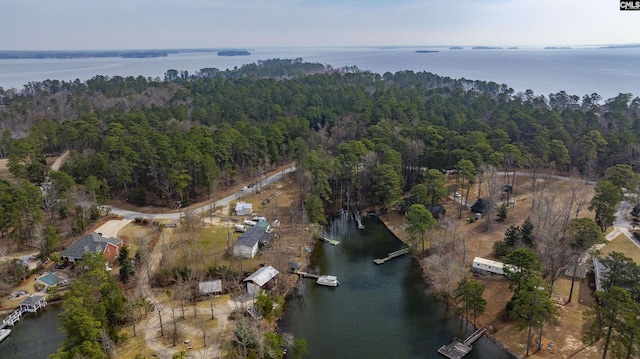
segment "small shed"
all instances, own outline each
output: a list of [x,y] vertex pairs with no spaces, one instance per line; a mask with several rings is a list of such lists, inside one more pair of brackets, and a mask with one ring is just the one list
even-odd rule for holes
[[495,261],[479,257],[475,257],[473,261],[472,268],[472,272],[479,274],[488,274],[490,273],[495,274],[504,275],[504,270],[503,272],[504,264],[501,262]]
[[481,198],[479,198],[476,202],[476,203],[471,206],[471,212],[478,213],[483,213],[488,209],[487,207],[487,203]]
[[260,226],[254,226],[248,228],[236,241],[234,245],[233,254],[238,257],[249,258],[253,258],[257,254],[259,246],[259,242],[264,239],[268,235],[265,228]]
[[203,296],[218,295],[223,292],[222,291],[222,280],[213,280],[211,281],[200,282],[199,285],[199,295]]
[[235,214],[239,216],[250,215],[253,213],[252,204],[247,202],[239,201],[236,205],[235,210]]
[[29,255],[25,256],[24,255],[21,259],[23,265],[30,271],[36,269],[41,263],[41,261],[37,258],[33,256]]
[[438,219],[442,218],[444,217],[446,213],[446,209],[441,205],[431,205],[427,208],[431,213],[433,218]]
[[288,263],[289,271],[291,272],[295,272],[301,269],[301,264],[297,262],[290,262]]
[[247,293],[253,295],[255,298],[261,289],[269,289],[276,284],[271,285],[271,280],[275,278],[280,272],[271,266],[264,266],[249,276],[243,281],[247,283]]

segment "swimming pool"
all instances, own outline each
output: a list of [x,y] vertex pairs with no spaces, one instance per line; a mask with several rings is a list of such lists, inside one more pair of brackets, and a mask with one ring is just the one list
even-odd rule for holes
[[49,286],[54,286],[59,283],[63,281],[63,279],[52,273],[49,273],[37,278],[39,279],[38,280],[48,285]]

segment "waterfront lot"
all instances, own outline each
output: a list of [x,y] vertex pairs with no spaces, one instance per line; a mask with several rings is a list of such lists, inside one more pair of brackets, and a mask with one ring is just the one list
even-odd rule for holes
[[[463,210],[458,220],[458,209],[452,196],[444,206],[447,211],[446,219],[440,221],[440,227],[429,232],[431,248],[422,265],[427,278],[431,281],[435,291],[452,290],[460,276],[471,276],[469,269],[473,258],[477,256],[498,260],[493,253],[493,243],[503,239],[505,230],[511,225],[520,226],[528,216],[534,219],[531,195],[528,191],[532,179],[525,177],[516,177],[515,206],[509,207],[507,220],[500,222],[492,220],[490,228],[486,229],[486,218],[475,221],[467,221],[474,214],[467,210]],[[601,357],[600,349],[594,346],[585,346],[581,340],[584,323],[582,316],[583,311],[596,303],[588,279],[576,280],[572,302],[564,305],[558,304],[559,316],[557,323],[550,323],[544,327],[543,336],[546,340],[554,342],[554,352],[543,350],[537,353],[535,347],[530,347],[530,357],[551,358],[576,358],[595,359]],[[508,288],[508,281],[499,275],[473,276],[485,285],[484,298],[488,301],[485,313],[476,319],[478,326],[489,328],[487,333],[518,355],[522,356],[526,353],[527,330],[517,330],[515,321],[510,320],[505,310],[506,303],[512,295]],[[569,182],[552,179],[544,191],[550,195],[559,203],[565,201],[570,192]],[[406,226],[402,215],[393,211],[389,216],[380,216],[400,239],[407,240],[409,236],[404,230]],[[562,298],[563,302],[568,298],[571,279],[563,276],[554,284],[554,298]],[[446,263],[461,262],[463,247],[465,251],[465,266],[456,268],[454,264],[445,270]],[[474,203],[478,192],[478,188],[471,188],[469,198],[469,206]],[[588,204],[582,207],[579,216],[593,218],[593,214],[587,211]],[[629,240],[624,237],[614,243],[626,250]],[[584,185],[588,202],[593,196],[593,186]],[[488,193],[484,187],[481,193]]]

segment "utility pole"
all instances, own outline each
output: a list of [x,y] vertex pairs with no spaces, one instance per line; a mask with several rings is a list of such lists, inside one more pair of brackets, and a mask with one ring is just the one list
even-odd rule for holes
[[229,218],[227,215],[226,220],[226,225],[227,243],[227,250],[231,249],[230,248],[230,240],[229,223]]

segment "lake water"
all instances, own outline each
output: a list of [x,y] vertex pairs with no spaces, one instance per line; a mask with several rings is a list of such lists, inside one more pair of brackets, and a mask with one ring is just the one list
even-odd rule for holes
[[59,328],[61,324],[61,319],[59,315],[62,311],[61,305],[50,305],[38,313],[29,313],[24,315],[20,321],[16,323],[14,327],[7,327],[13,331],[0,345],[0,358],[5,359],[46,359],[50,354],[54,354],[65,338],[65,333]]
[[306,61],[328,64],[335,68],[357,65],[360,69],[380,73],[408,70],[430,72],[443,76],[504,83],[518,92],[530,89],[540,96],[565,90],[568,94],[581,96],[595,92],[607,99],[622,93],[630,93],[640,97],[640,48],[614,49],[601,49],[583,48],[548,50],[541,49],[493,50],[450,50],[446,48],[429,48],[440,52],[434,53],[414,53],[418,48],[386,48],[354,47],[349,48],[257,48],[251,51],[251,55],[231,57],[219,56],[215,53],[186,53],[172,54],[166,57],[138,59],[111,58],[63,59],[34,59],[0,60],[0,87],[20,89],[27,82],[51,79],[70,81],[77,79],[84,81],[97,75],[112,76],[127,76],[162,77],[167,69],[187,70],[191,73],[206,67],[213,67],[223,70],[266,59],[277,58],[302,58]]
[[[336,246],[319,242],[312,253],[311,262],[312,269],[317,273],[337,275],[340,285],[336,288],[319,286],[311,279],[304,279],[303,298],[288,300],[282,324],[282,331],[291,333],[297,338],[306,338],[309,354],[306,359],[349,358],[393,358],[406,359],[438,358],[437,349],[451,341],[456,336],[464,339],[472,331],[472,327],[465,328],[458,316],[430,294],[419,269],[409,256],[397,257],[381,265],[374,264],[372,259],[385,257],[387,253],[402,248],[403,244],[376,218],[368,217],[365,221],[366,230],[358,230],[353,220],[343,218],[332,221],[327,230],[327,236],[342,242]],[[465,359],[505,359],[511,357],[484,336],[474,346],[473,350]]]

